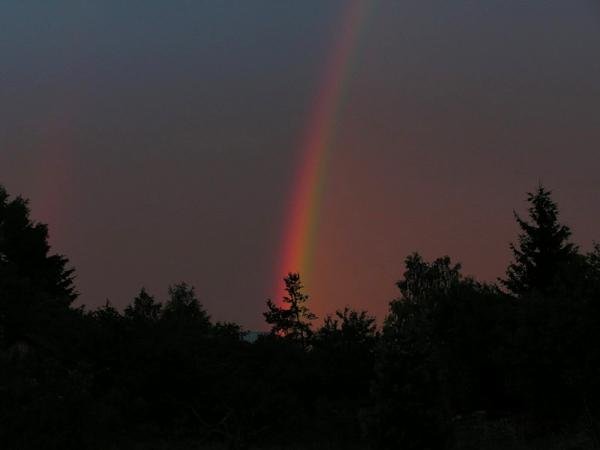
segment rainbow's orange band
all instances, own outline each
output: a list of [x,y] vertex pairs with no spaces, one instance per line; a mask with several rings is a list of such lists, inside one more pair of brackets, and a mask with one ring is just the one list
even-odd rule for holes
[[276,286],[273,292],[282,292],[282,278],[289,272],[300,272],[305,280],[310,279],[319,210],[327,163],[335,137],[338,113],[343,99],[344,86],[360,33],[361,25],[364,21],[368,5],[374,0],[349,0],[344,15],[336,41],[312,110],[304,142],[300,149],[300,162],[296,173],[286,219],[281,252],[275,271],[276,275]]

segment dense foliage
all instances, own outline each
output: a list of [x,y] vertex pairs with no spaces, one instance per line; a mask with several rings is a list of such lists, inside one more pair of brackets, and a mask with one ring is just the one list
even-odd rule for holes
[[[548,191],[541,187],[529,196],[529,221],[516,216],[521,233],[512,249],[515,257],[498,285],[484,284],[461,274],[461,267],[446,256],[429,262],[416,253],[406,259],[405,270],[381,330],[368,312],[344,308],[325,318],[319,327],[298,274],[289,274],[284,281],[287,294],[280,302],[268,300],[264,316],[272,331],[253,338],[234,323],[213,323],[191,286],[183,283],[171,287],[166,302],[159,301],[144,289],[122,313],[109,303],[93,312],[74,308],[73,272],[64,256],[49,254],[47,227],[30,221],[27,201],[12,198],[0,187],[0,441],[5,449],[197,448],[203,444],[235,449],[268,447],[408,449],[522,448],[541,439],[570,439],[574,442],[554,448],[599,448],[600,389],[600,245],[586,255],[570,241],[571,231],[558,221],[558,208]],[[548,440],[536,446],[550,448]],[[151,447],[161,441],[166,447]]]

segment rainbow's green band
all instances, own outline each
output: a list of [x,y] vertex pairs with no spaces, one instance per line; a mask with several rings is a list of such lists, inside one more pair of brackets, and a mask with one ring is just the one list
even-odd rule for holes
[[348,0],[338,32],[334,33],[336,40],[312,109],[303,145],[301,146],[299,164],[296,172],[286,220],[281,251],[276,270],[276,286],[273,292],[282,292],[282,278],[289,272],[300,272],[305,282],[310,279],[316,242],[316,238],[322,193],[327,173],[327,165],[335,139],[338,117],[343,102],[345,87],[362,28],[366,21],[367,13],[375,0]]

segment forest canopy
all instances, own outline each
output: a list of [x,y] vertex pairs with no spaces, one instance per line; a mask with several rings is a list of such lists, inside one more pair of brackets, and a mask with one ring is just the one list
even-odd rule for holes
[[197,445],[219,445],[223,448],[363,448],[386,449],[553,448],[551,442],[567,442],[575,448],[597,448],[600,438],[600,244],[585,254],[571,240],[571,229],[560,221],[559,209],[550,191],[541,185],[528,195],[528,217],[515,216],[520,232],[511,247],[513,259],[498,283],[485,283],[464,275],[460,265],[446,255],[428,262],[418,253],[409,255],[381,329],[369,311],[355,310],[345,305],[318,321],[310,308],[311,300],[297,272],[284,278],[285,298],[266,300],[264,315],[270,333],[251,334],[236,323],[213,321],[193,287],[183,282],[170,287],[167,299],[158,299],[144,288],[122,312],[108,302],[96,310],[72,307],[77,295],[74,283],[75,272],[65,256],[51,254],[47,226],[32,221],[28,202],[0,188],[0,408],[0,441],[15,449],[159,448],[147,443],[169,443],[169,448],[203,448]]

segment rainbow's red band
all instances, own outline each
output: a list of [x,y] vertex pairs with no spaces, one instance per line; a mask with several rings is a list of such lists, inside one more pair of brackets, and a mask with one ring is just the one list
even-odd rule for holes
[[298,169],[296,173],[286,219],[281,252],[275,271],[276,275],[276,286],[273,292],[282,292],[282,278],[289,272],[298,272],[302,274],[305,281],[310,278],[310,271],[315,243],[315,238],[322,187],[326,171],[326,165],[335,137],[337,117],[343,97],[343,89],[368,5],[373,0],[349,0],[341,23],[339,32],[335,33],[336,41],[312,110],[304,142],[300,149]]
[[37,135],[40,136],[40,141],[36,143],[43,153],[41,157],[30,167],[31,184],[34,194],[35,210],[35,219],[50,225],[50,234],[52,245],[56,244],[57,236],[65,233],[64,219],[67,218],[69,197],[72,193],[71,187],[75,160],[73,113],[73,109],[68,102],[58,112],[52,111],[41,125]]

